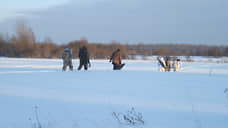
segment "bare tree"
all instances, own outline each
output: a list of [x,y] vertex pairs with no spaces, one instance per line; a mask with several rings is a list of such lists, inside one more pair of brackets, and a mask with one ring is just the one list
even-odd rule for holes
[[16,39],[14,43],[16,54],[16,56],[20,57],[23,56],[32,57],[33,55],[33,50],[35,43],[35,37],[34,33],[31,28],[26,25],[25,21],[21,20],[19,21],[17,21],[16,28]]

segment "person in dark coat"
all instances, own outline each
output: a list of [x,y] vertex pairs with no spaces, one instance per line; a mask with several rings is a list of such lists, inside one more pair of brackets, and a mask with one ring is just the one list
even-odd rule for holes
[[89,54],[87,48],[84,46],[80,48],[79,53],[80,64],[79,65],[78,70],[81,70],[82,66],[84,66],[84,70],[88,70],[88,64],[90,68],[91,66],[91,64],[89,58]]
[[67,66],[69,66],[70,70],[73,71],[72,58],[72,52],[70,48],[65,48],[62,54],[63,63],[63,67],[62,70],[65,71],[66,71]]
[[121,63],[122,59],[120,49],[118,49],[112,53],[110,60],[110,63],[111,61],[113,65],[113,69],[115,70],[119,70],[126,64],[123,64]]
[[157,57],[159,69],[160,72],[164,72],[166,68],[166,64],[164,58],[165,57]]
[[166,67],[165,71],[166,71],[170,72],[171,68],[171,61],[170,63],[171,59],[169,56],[166,56],[165,59]]

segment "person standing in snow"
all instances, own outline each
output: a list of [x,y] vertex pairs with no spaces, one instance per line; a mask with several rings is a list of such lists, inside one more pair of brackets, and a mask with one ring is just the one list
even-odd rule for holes
[[121,64],[122,58],[121,54],[120,49],[118,49],[112,53],[111,57],[109,62],[112,62],[113,66],[113,70],[121,70],[121,68],[126,64],[122,64],[122,62]]
[[159,70],[160,72],[164,72],[166,68],[166,66],[165,61],[163,57],[157,57]]
[[166,66],[165,71],[166,71],[170,72],[171,68],[171,66],[170,57],[168,56],[166,56],[165,59]]
[[63,63],[63,67],[62,70],[65,71],[66,71],[67,66],[69,66],[70,70],[73,71],[72,58],[72,53],[71,49],[67,47],[68,48],[65,48],[62,54]]
[[179,71],[181,66],[181,64],[180,59],[175,59],[173,62],[173,68],[174,72],[177,71]]
[[91,67],[91,64],[89,58],[89,54],[87,48],[84,46],[80,48],[79,53],[80,64],[79,65],[78,70],[81,70],[82,66],[84,66],[84,70],[88,70],[88,66]]

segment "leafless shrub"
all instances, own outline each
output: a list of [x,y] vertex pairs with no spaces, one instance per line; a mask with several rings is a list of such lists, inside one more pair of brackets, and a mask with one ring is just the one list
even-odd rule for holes
[[29,120],[31,123],[31,128],[42,128],[42,126],[39,120],[38,111],[38,106],[36,106],[34,107],[35,111],[34,109],[35,115],[35,120],[34,120],[31,118],[29,118]]
[[132,106],[131,110],[126,111],[128,112],[123,113],[119,113],[113,112],[112,114],[114,117],[118,122],[119,123],[125,125],[144,125],[145,122],[144,122],[143,118],[142,113],[136,112],[134,108]]

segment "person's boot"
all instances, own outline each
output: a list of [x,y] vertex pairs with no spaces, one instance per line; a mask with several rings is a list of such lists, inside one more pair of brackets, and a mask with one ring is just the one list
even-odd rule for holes
[[84,64],[84,70],[88,70],[88,64]]
[[70,70],[73,71],[73,66],[70,66]]
[[66,71],[66,66],[63,66],[62,71]]
[[82,66],[81,63],[78,68],[78,70],[81,70]]
[[115,70],[121,70],[125,64],[115,64],[113,68]]

